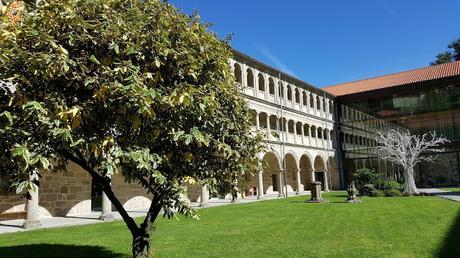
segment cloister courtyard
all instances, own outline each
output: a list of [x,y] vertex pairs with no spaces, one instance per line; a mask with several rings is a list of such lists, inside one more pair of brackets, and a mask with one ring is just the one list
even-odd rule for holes
[[[157,230],[152,238],[155,254],[159,257],[346,257],[459,257],[458,239],[460,239],[460,203],[435,196],[380,198],[362,198],[363,204],[345,204],[346,193],[340,191],[323,194],[327,202],[319,204],[309,204],[303,203],[309,196],[301,196],[241,204],[216,207],[199,210],[200,220],[181,218],[177,220],[158,219]],[[130,257],[131,252],[130,247],[131,238],[122,221],[92,225],[35,230],[26,232],[5,234],[0,236],[0,257],[64,257],[70,258],[79,257]],[[458,188],[448,189],[457,192]]]

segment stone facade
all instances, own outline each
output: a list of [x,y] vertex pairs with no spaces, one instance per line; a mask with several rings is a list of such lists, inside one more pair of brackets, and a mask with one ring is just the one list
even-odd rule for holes
[[67,171],[63,172],[45,172],[40,180],[39,205],[44,208],[53,216],[72,216],[82,214],[89,214],[91,211],[91,178],[87,172],[74,163],[70,162],[67,166]]

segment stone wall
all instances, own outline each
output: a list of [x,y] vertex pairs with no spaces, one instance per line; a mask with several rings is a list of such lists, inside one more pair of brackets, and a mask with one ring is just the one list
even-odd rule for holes
[[125,209],[130,210],[144,210],[149,208],[151,198],[151,194],[147,194],[147,191],[140,186],[136,183],[129,183],[124,180],[123,176],[118,174],[114,174],[112,178],[112,187],[113,191],[119,200],[123,205]]
[[199,202],[201,197],[201,192],[202,188],[200,184],[186,184],[188,196],[189,200],[193,202]]
[[0,195],[0,220],[21,218],[25,217],[25,213],[24,206],[25,200],[22,195],[17,195],[13,193],[7,193],[9,194],[4,194]]
[[39,204],[48,211],[53,216],[72,216],[82,214],[89,214],[91,211],[91,177],[87,172],[73,162],[69,162],[66,172],[44,172],[40,182],[39,199]]

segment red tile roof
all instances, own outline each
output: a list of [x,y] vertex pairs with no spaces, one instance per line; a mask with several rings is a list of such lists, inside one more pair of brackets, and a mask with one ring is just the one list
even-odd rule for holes
[[460,61],[430,66],[428,67],[391,74],[381,76],[372,78],[334,85],[322,88],[322,90],[337,96],[341,96],[380,89],[411,84],[421,82],[447,78],[451,77],[460,76]]

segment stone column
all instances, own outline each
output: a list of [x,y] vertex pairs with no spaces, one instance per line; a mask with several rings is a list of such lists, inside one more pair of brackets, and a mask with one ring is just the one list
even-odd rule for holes
[[316,181],[315,178],[315,169],[311,169],[310,174],[311,172],[311,182],[315,182]]
[[259,171],[258,176],[258,184],[257,199],[262,199],[264,198],[264,194],[263,191],[264,193],[263,178],[263,171],[261,171],[263,170]]
[[326,169],[323,173],[324,174],[323,179],[324,177],[324,191],[328,192],[330,191],[329,186],[329,173]]
[[270,123],[270,116],[271,115],[267,114],[267,120],[266,118],[267,122],[266,120],[267,126],[267,138],[270,139],[271,132]]
[[102,192],[102,213],[99,219],[105,221],[112,221],[115,219],[112,213],[112,204],[110,200],[105,193],[106,192]]
[[279,193],[278,197],[283,197],[284,195],[284,187],[283,180],[284,180],[283,176],[284,170],[280,170],[279,174],[279,178],[278,182],[279,188],[278,186]]
[[[23,225],[23,228],[28,229],[32,229],[36,228],[41,227],[40,218],[39,194],[39,188],[35,183],[35,191],[33,190],[29,190],[28,193],[30,195],[30,199],[27,200],[25,208],[26,210],[26,219]],[[36,172],[32,172],[34,173],[30,176],[30,180],[33,182],[38,182],[38,176]]]
[[203,184],[202,187],[201,192],[200,205],[198,206],[202,207],[206,207],[210,204],[208,202],[209,200],[209,192],[206,184]]
[[297,143],[297,123],[295,120],[294,123],[293,129],[294,135],[294,143]]
[[301,140],[302,138],[301,143],[304,144],[305,144],[304,137],[305,139],[304,132],[304,124],[301,124]]
[[301,173],[300,175],[301,170],[299,169],[297,169],[296,172],[296,177],[297,189],[296,194],[299,195],[301,190],[300,187],[301,189]]
[[259,130],[260,128],[260,124],[259,117],[260,113],[256,111],[256,130]]

